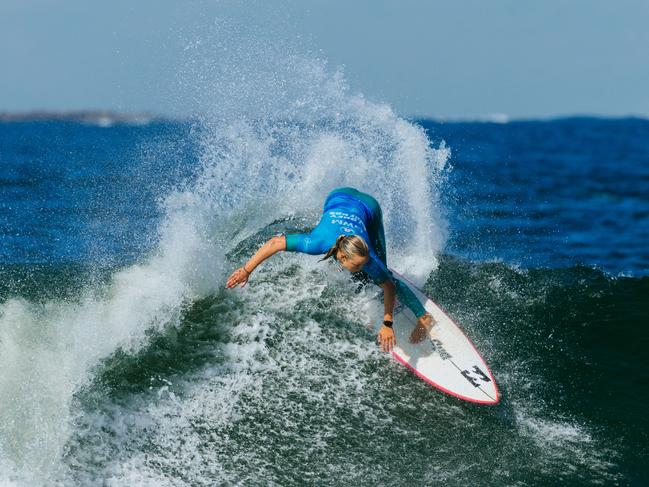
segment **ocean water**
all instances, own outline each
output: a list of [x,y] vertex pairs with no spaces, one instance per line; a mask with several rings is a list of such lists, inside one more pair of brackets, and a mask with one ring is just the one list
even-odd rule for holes
[[[580,118],[500,123],[408,120],[347,90],[343,79],[320,64],[294,62],[281,68],[289,75],[254,95],[270,101],[255,113],[232,104],[195,120],[82,123],[67,121],[13,122],[0,125],[0,485],[648,485],[648,415],[649,375],[643,361],[649,342],[649,120]],[[305,231],[315,224],[326,192],[346,184],[374,194],[384,207],[390,265],[414,279],[462,325],[490,365],[503,395],[500,405],[486,406],[465,403],[432,388],[378,350],[366,322],[379,303],[332,267],[308,256],[282,253],[261,266],[244,290],[225,291],[225,277],[270,236],[280,232]]]

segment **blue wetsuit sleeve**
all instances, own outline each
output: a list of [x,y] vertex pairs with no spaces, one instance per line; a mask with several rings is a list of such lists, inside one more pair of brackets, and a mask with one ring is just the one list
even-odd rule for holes
[[367,263],[363,267],[363,271],[367,273],[371,278],[375,284],[380,285],[392,276],[392,275],[385,265],[371,252],[370,257]]
[[419,318],[425,315],[426,311],[424,307],[407,285],[400,280],[393,277],[396,289],[397,298],[414,313],[417,318]]
[[302,247],[302,243],[306,235],[304,234],[285,234],[286,246],[286,251],[298,252],[301,247]]
[[392,279],[395,285],[397,297],[401,303],[409,308],[415,315],[418,318],[427,313],[423,305],[406,284],[394,276],[385,265],[373,255],[363,269],[372,279],[379,286],[388,279]]
[[311,234],[285,234],[286,244],[286,251],[306,253],[312,255],[317,255],[325,253],[327,249],[323,247],[322,242]]

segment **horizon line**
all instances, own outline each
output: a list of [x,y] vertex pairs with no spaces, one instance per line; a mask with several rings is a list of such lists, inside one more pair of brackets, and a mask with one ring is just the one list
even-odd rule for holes
[[[23,122],[68,121],[73,122],[107,124],[132,123],[144,124],[154,122],[182,122],[200,119],[203,114],[180,116],[168,115],[147,111],[135,111],[131,112],[103,109],[47,110],[34,110],[10,111],[0,111],[0,122]],[[513,116],[503,113],[496,113],[483,115],[465,116],[425,115],[421,114],[407,115],[396,113],[399,117],[412,121],[432,121],[440,123],[467,123],[476,122],[501,124],[513,122],[530,122],[539,121],[546,122],[570,119],[626,120],[633,119],[649,120],[649,114],[630,113],[626,114],[608,114],[575,112],[562,114],[529,116]]]

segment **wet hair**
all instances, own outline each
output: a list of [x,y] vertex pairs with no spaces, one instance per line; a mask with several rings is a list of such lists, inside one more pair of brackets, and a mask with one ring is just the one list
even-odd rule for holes
[[342,235],[337,238],[335,243],[320,261],[325,260],[331,257],[337,258],[336,256],[338,251],[340,251],[348,258],[354,256],[369,257],[369,249],[367,244],[362,237],[355,235]]

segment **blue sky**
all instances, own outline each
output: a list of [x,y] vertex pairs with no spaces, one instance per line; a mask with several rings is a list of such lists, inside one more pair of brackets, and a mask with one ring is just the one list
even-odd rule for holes
[[219,21],[239,25],[248,42],[273,42],[326,59],[332,68],[342,66],[352,91],[362,92],[367,98],[388,102],[402,115],[471,118],[503,113],[513,117],[544,117],[570,114],[649,115],[649,2],[640,0],[545,0],[536,2],[516,0],[391,1],[369,0],[305,0],[267,1],[151,0],[102,2],[87,0],[1,0],[0,5],[0,111],[103,109],[132,112],[145,111],[173,114],[183,113],[178,81],[188,62],[187,47],[197,40],[218,38]]

